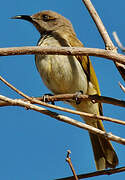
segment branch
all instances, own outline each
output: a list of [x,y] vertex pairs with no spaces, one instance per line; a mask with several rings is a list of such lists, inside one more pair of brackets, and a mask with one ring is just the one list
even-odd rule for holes
[[66,162],[67,161],[69,165],[74,176],[73,175],[73,179],[78,180],[78,178],[76,174],[75,170],[71,161],[71,156],[70,158],[71,151],[69,149],[67,152]]
[[[82,0],[88,10],[96,25],[103,40],[104,41],[106,50],[112,50],[113,52],[117,52],[117,50],[110,38],[105,27],[102,22],[98,14],[95,9],[90,0]],[[122,64],[117,61],[117,62],[114,61],[115,64],[122,77],[124,80],[125,82],[125,65]]]
[[24,47],[18,47],[4,48],[0,48],[0,56],[20,55],[38,54],[47,55],[45,54],[56,55],[81,55],[94,56],[98,57],[107,58],[109,60],[111,60],[119,62],[125,64],[125,56],[121,54],[108,50],[93,48],[75,47],[46,47],[30,46],[26,46]]
[[[4,79],[4,78],[0,76],[0,80],[4,82],[6,85],[19,94],[25,98],[26,98],[25,103],[26,101],[26,100],[31,103],[37,104],[47,107],[62,111],[74,114],[80,115],[86,117],[88,117],[94,119],[101,120],[99,119],[104,120],[117,123],[120,124],[125,125],[125,122],[120,120],[108,117],[97,115],[89,113],[79,111],[73,110],[67,108],[59,107],[61,106],[56,106],[52,104],[49,104],[45,102],[43,102],[40,100],[29,96],[25,94],[16,88],[11,84]],[[75,94],[73,99],[75,100],[76,98],[76,94]],[[10,103],[6,102],[7,103],[10,105],[11,105]],[[0,103],[3,104],[3,101]],[[94,102],[92,103],[95,103],[95,99]],[[72,96],[70,95],[69,95],[70,97]],[[82,96],[85,97],[85,96],[86,95]],[[92,96],[87,96],[90,97]],[[91,100],[93,101],[92,98]],[[94,95],[93,96],[94,98]],[[96,95],[95,96],[96,98]],[[79,98],[80,100],[80,97]],[[111,99],[112,101],[112,98]]]
[[125,88],[119,81],[119,85],[123,92],[125,93]]
[[17,93],[22,96],[28,100],[31,100],[31,98],[19,90],[7,81],[1,76],[0,75],[0,80],[3,82],[9,87]]
[[29,103],[30,102],[25,102],[21,100],[14,100],[4,96],[0,95],[0,100],[7,102],[13,105],[19,106],[39,112],[49,116],[60,121],[73,125],[80,128],[85,129],[95,134],[97,134],[104,137],[108,138],[108,139],[119,143],[125,145],[125,139],[123,138],[121,138],[110,133],[107,133],[103,131],[86,124],[75,120],[71,118],[64,116],[52,111],[46,109]]
[[118,36],[116,32],[114,32],[112,33],[117,44],[122,51],[125,52],[125,48],[120,41],[120,38],[119,40]]
[[[94,95],[81,95],[83,94],[79,95],[79,100],[81,101],[85,100],[83,101],[92,101],[94,103],[105,103],[117,106],[124,107],[125,107],[125,101],[114,98],[104,96]],[[47,95],[45,103],[46,102],[50,102],[61,101],[76,100],[76,94],[58,94],[60,95],[55,95],[51,96]],[[4,106],[8,106],[11,105],[6,102],[0,101],[0,107]],[[44,97],[33,97],[31,98],[36,99],[40,101],[44,101]],[[124,92],[125,92],[125,87],[123,90],[123,86],[119,81],[119,85]],[[28,100],[26,99],[20,99],[26,102]]]
[[92,18],[95,23],[98,30],[105,44],[105,49],[108,50],[116,50],[116,48],[110,38],[105,27],[102,22],[101,19],[95,9],[90,0],[82,0],[90,14]]
[[[77,175],[78,179],[81,179],[93,177],[103,175],[110,175],[122,172],[125,172],[125,167],[121,167],[121,168],[112,169],[99,171],[93,172],[90,173]],[[69,177],[57,179],[55,180],[73,180],[74,177],[72,176]]]
[[[52,105],[54,104],[50,104],[43,102],[40,101],[44,99],[39,97],[37,98],[31,97],[30,96],[31,100],[23,99],[14,99],[16,100],[20,100],[25,102],[29,102],[30,100],[30,103],[34,104],[38,104],[43,106],[51,108],[62,111],[69,113],[70,113],[82,116],[91,118],[92,119],[103,120],[119,124],[124,125],[125,125],[125,121],[124,121],[117,119],[104,116],[97,115],[89,113],[79,111],[68,109],[70,108],[65,108],[58,106]],[[9,102],[5,102],[1,100],[0,103],[0,107],[5,106],[16,106],[16,104],[12,104]],[[59,95],[56,95],[56,99],[57,97]],[[96,98],[92,98],[90,99],[94,99]],[[84,101],[84,98],[83,99]]]

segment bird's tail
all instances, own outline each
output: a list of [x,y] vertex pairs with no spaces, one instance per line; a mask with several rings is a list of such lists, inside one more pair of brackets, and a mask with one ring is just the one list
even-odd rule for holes
[[[107,168],[115,168],[118,164],[118,158],[116,153],[111,143],[106,137],[97,135],[90,132],[89,133],[91,142],[93,150],[96,167],[97,170],[103,170]],[[85,103],[84,101],[79,104],[72,103],[71,105],[75,107],[78,111],[86,112],[96,114],[102,114],[101,110],[101,106],[99,110],[99,105],[97,103],[93,104],[93,103],[88,101],[88,102]],[[102,121],[102,120],[93,119],[86,117],[81,116],[84,121],[89,125],[99,129],[103,131],[105,131]]]
[[[106,137],[102,137],[95,134],[89,132],[90,137],[92,146],[93,148],[94,155],[96,167],[97,170],[103,170],[107,168],[115,168],[118,164],[118,158],[116,153],[111,143]],[[102,121],[100,120],[101,121],[97,121],[97,128],[104,131],[104,129]]]

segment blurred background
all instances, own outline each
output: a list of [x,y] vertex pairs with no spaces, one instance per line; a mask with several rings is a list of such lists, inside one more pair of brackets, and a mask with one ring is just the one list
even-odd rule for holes
[[[18,107],[2,107],[0,110],[0,179],[5,180],[28,180],[26,179],[35,180],[49,180],[72,175],[71,171],[65,160],[66,156],[66,152],[69,148],[72,152],[71,156],[74,167],[77,173],[86,173],[95,171],[95,166],[89,137],[87,131],[69,125],[58,121],[36,112]],[[66,1],[50,0],[43,1],[39,0],[23,0],[19,1],[15,0],[10,1],[6,0],[1,2],[0,20],[1,18],[0,39],[0,47],[35,46],[40,36],[36,30],[30,23],[23,21],[9,19],[13,16],[23,14],[30,15],[43,10],[53,10],[67,17],[72,23],[79,39],[81,40],[86,47],[100,48],[104,48],[104,44],[89,14],[81,0],[75,1],[70,0]],[[0,57],[0,75],[19,89],[30,96],[41,96],[46,93],[50,92],[43,84],[35,66],[34,55],[27,55],[21,56]],[[125,1],[121,0],[117,1],[111,0],[107,2],[103,1],[94,0],[93,3],[107,29],[110,36],[115,44],[112,34],[116,30],[123,44],[125,44],[125,23],[124,19],[125,13]],[[118,82],[124,83],[112,61],[91,57],[92,62],[96,72],[99,82],[102,95],[122,99],[124,100],[125,95],[119,87]],[[104,115],[123,120],[125,120],[124,109],[119,107],[104,104]],[[111,132],[114,134],[125,138],[125,129],[123,126],[109,122],[104,122],[107,132]],[[125,166],[125,147],[117,143],[113,143],[114,146],[119,157],[119,167]],[[19,98],[21,97],[11,90],[4,84],[0,81],[0,94],[13,98]],[[120,180],[125,178],[125,173],[121,173],[110,176],[96,177],[96,179],[108,179],[113,180],[118,179]],[[61,112],[61,114],[67,115],[75,119],[80,120],[81,117]],[[71,107],[62,103],[55,103],[65,107]]]

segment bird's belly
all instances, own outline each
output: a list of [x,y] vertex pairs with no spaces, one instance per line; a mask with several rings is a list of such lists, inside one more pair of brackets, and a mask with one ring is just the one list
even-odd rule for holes
[[69,93],[74,93],[78,91],[82,90],[84,94],[87,92],[87,79],[83,69],[82,68],[81,64],[78,61],[74,56],[53,55],[52,55],[36,55],[36,65],[39,72],[45,84],[52,92],[56,94]]

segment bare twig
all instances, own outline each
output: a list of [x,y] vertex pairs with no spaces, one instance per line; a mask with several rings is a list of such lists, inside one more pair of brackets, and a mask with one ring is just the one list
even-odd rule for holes
[[[124,107],[125,107],[125,101],[109,97],[96,95],[81,95],[83,94],[79,95],[79,100],[82,101],[92,101],[92,102],[94,101],[96,103],[105,103],[117,106]],[[49,94],[46,99],[46,102],[48,102],[63,101],[76,100],[76,94],[60,94],[58,95],[49,96]],[[4,106],[8,106],[11,105],[6,102],[0,101],[0,107]],[[44,101],[44,98],[42,97],[31,97],[34,99],[41,100],[39,101]],[[27,99],[26,99],[22,99],[20,100],[27,101]]]
[[72,177],[76,180],[78,180],[78,178],[76,174],[75,170],[72,164],[70,155],[71,153],[71,151],[69,149],[67,152],[66,162],[67,161],[71,169],[74,176]]
[[119,81],[119,85],[123,92],[125,93],[125,88]]
[[[77,175],[78,179],[82,179],[87,178],[94,177],[102,175],[110,175],[122,172],[125,172],[125,167],[121,167],[121,168],[112,169],[99,171],[93,172],[90,173]],[[75,177],[71,176],[69,177],[68,177],[57,179],[55,180],[73,180],[73,178]]]
[[124,52],[125,51],[125,47],[123,47],[122,43],[120,41],[116,32],[114,32],[112,33],[116,42],[120,49]]
[[76,47],[44,47],[30,46],[27,46],[23,47],[18,47],[4,48],[0,48],[0,56],[20,55],[31,54],[52,54],[57,55],[55,54],[66,55],[84,55],[95,56],[99,57],[106,58],[109,60],[111,60],[119,62],[125,64],[125,56],[121,54],[116,53],[109,50],[100,49],[94,48]]
[[9,87],[17,93],[24,97],[25,98],[29,100],[31,99],[31,98],[19,90],[7,81],[1,76],[0,75],[0,80],[3,82]]
[[28,109],[31,109],[36,111],[47,115],[53,118],[58,120],[75,126],[80,128],[85,129],[93,133],[97,134],[101,136],[104,136],[110,140],[117,142],[121,144],[125,145],[125,139],[123,138],[121,138],[110,133],[107,133],[103,131],[86,124],[75,120],[71,118],[64,116],[54,112],[47,110],[44,108],[28,103],[30,102],[25,102],[21,100],[14,100],[1,95],[0,96],[0,100],[7,102],[11,103],[10,104],[19,106],[24,107]]

